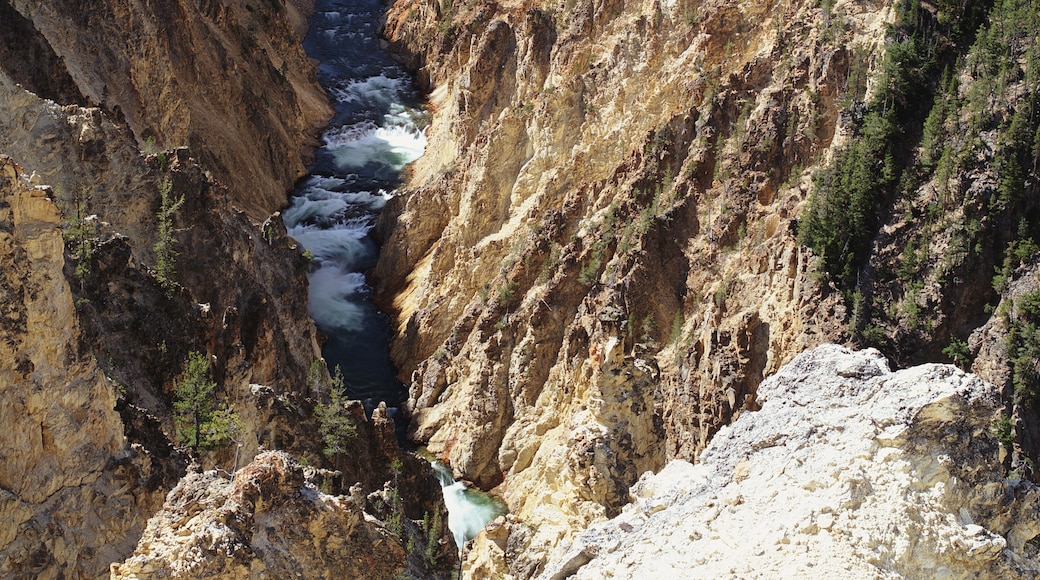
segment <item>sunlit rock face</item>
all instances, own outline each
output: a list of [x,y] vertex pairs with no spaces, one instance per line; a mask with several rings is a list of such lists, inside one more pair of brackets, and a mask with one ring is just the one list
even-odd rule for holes
[[[173,386],[189,349],[213,354],[215,378],[243,421],[243,447],[222,449],[202,461],[232,469],[236,457],[245,464],[263,445],[317,453],[321,444],[304,435],[314,431],[301,404],[308,368],[320,353],[306,309],[306,279],[297,248],[276,218],[265,223],[300,174],[312,130],[326,118],[329,108],[299,41],[301,14],[292,4],[172,3],[150,6],[122,2],[80,3],[2,1],[0,9],[0,145],[0,168],[0,413],[6,428],[0,436],[0,576],[107,578],[110,563],[127,557],[187,464],[176,449],[171,404]],[[154,273],[160,184],[167,179],[173,196],[185,199],[172,221],[177,263],[174,290],[161,288]],[[80,235],[70,233],[74,223],[85,226]]]
[[47,578],[60,573],[76,577],[95,577],[107,572],[108,563],[131,550],[150,513],[161,505],[165,472],[151,461],[144,447],[127,442],[116,406],[117,388],[103,375],[91,353],[80,341],[81,331],[74,307],[74,295],[65,277],[61,216],[50,189],[30,185],[10,157],[0,156],[0,314],[0,423],[4,424],[0,460],[0,576],[21,575]]
[[402,0],[390,9],[386,31],[390,47],[414,67],[430,92],[431,116],[426,155],[412,166],[408,191],[389,202],[379,231],[386,241],[376,271],[386,306],[398,317],[392,356],[411,386],[412,438],[449,461],[457,474],[485,488],[499,487],[517,521],[508,521],[502,565],[521,578],[537,573],[542,556],[577,530],[618,513],[641,472],[660,469],[672,458],[694,459],[720,427],[755,407],[757,384],[805,348],[845,338],[845,307],[815,271],[813,256],[796,241],[797,217],[811,183],[811,169],[843,135],[838,129],[838,111],[854,53],[868,69],[881,53],[889,6],[839,1],[846,26],[840,43],[822,37],[819,3],[795,1],[774,9],[756,3],[478,2],[459,6]]
[[[861,118],[875,96],[884,95],[905,22],[949,23],[958,8],[950,4],[877,2],[574,1],[527,0],[457,3],[400,0],[390,9],[386,30],[390,47],[417,70],[433,105],[427,155],[412,167],[409,191],[389,203],[381,231],[386,243],[377,271],[387,306],[399,317],[392,355],[411,384],[412,437],[449,461],[460,476],[502,491],[514,517],[494,532],[498,568],[522,578],[539,574],[546,553],[591,523],[617,514],[637,473],[660,469],[674,458],[694,462],[719,429],[759,407],[758,384],[806,349],[828,342],[879,345],[898,366],[950,359],[943,351],[989,319],[996,300],[989,273],[1002,264],[1021,217],[1032,227],[1036,195],[1011,196],[1028,202],[993,212],[997,183],[1017,170],[1000,168],[1002,130],[1029,108],[1021,96],[1035,93],[1031,44],[1010,39],[994,67],[1010,72],[999,82],[985,81],[966,54],[972,34],[938,41],[946,50],[954,104],[948,115],[950,155],[963,150],[955,177],[917,162],[946,146],[915,146],[931,106],[931,90],[922,91],[917,112],[898,129],[911,168],[876,203],[854,288],[842,288],[798,236],[827,169],[845,146],[863,141]],[[1032,412],[1014,411],[1023,458],[1040,438]],[[1004,331],[995,326],[984,347],[992,353],[1005,349]],[[1032,151],[1034,126],[1029,124],[1020,147]],[[944,65],[937,65],[926,84],[938,87]],[[1017,18],[993,16],[995,31]],[[1037,187],[1031,172],[1023,190]]]
[[715,437],[695,464],[675,460],[658,474],[646,474],[631,490],[633,502],[618,517],[588,529],[574,543],[559,547],[540,578],[753,577],[810,577],[822,571],[832,578],[902,577],[909,578],[1033,578],[1040,570],[1032,540],[1040,531],[1037,518],[1040,496],[1032,484],[1004,478],[1000,447],[990,431],[998,410],[999,394],[994,386],[948,365],[926,365],[893,372],[879,352],[824,345],[798,356],[759,386],[760,411],[745,414]]
[[[186,467],[184,457],[176,453],[170,394],[186,352],[206,344],[221,364],[224,392],[240,414],[246,436],[238,454],[244,463],[263,446],[314,450],[319,444],[297,435],[308,430],[299,406],[287,404],[286,393],[304,391],[308,367],[319,355],[314,329],[305,309],[306,280],[295,244],[277,220],[262,226],[232,205],[229,193],[183,149],[145,156],[126,129],[100,109],[56,104],[29,91],[0,69],[0,98],[5,114],[0,122],[0,150],[13,154],[4,164],[5,245],[0,250],[8,279],[3,304],[8,314],[0,328],[11,351],[3,357],[12,372],[0,372],[0,391],[7,400],[2,410],[13,427],[3,433],[5,502],[9,502],[11,537],[0,543],[5,565],[43,577],[61,570],[90,578],[107,574],[108,564],[130,554],[148,519]],[[153,275],[159,183],[165,178],[186,202],[175,217],[178,292],[165,292]],[[93,249],[90,260],[71,258],[79,241],[68,232],[73,219],[87,226]],[[237,451],[229,446],[205,461],[231,468]]]
[[217,472],[191,473],[170,493],[162,510],[152,519],[134,555],[124,563],[112,565],[113,580],[156,578],[288,578],[292,577],[325,578],[392,579],[405,570],[406,554],[397,538],[375,519],[365,515],[363,503],[346,496],[332,496],[322,493],[295,459],[283,452],[268,452],[260,455],[229,479]]

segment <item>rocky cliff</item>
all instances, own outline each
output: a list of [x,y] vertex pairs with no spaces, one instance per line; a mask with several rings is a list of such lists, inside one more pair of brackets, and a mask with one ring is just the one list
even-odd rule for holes
[[[35,46],[34,60],[51,66],[38,68],[10,59],[23,87],[60,104],[94,105],[127,128],[140,147],[155,151],[187,146],[230,192],[235,205],[261,221],[285,204],[286,193],[305,171],[304,162],[331,110],[300,44],[308,9],[306,2],[164,2],[160,3],[102,2],[85,9],[77,2],[3,0],[4,22],[11,21],[28,34],[8,41],[15,51],[21,46]],[[32,172],[28,159],[20,161]]]
[[[968,333],[986,323],[1005,284],[990,284],[989,272],[1014,279],[1018,265],[1035,259],[1036,115],[1037,74],[1036,5],[1027,1],[965,6],[947,2],[781,2],[770,5],[716,2],[439,2],[401,0],[391,8],[386,25],[389,46],[418,71],[433,110],[427,155],[413,166],[409,190],[390,204],[381,229],[386,244],[377,269],[386,303],[400,323],[392,354],[411,384],[412,437],[448,459],[458,474],[504,494],[513,514],[486,548],[517,578],[539,574],[548,551],[589,524],[617,515],[641,472],[661,469],[671,459],[694,460],[721,427],[758,408],[758,384],[801,351],[827,340],[879,346],[900,364],[941,359],[969,365],[981,346],[967,347]],[[1008,404],[1035,406],[1027,372]],[[1006,329],[987,337],[985,352],[1004,352]],[[1008,358],[976,364],[1011,371]],[[1017,366],[1028,372],[1035,348]],[[1016,236],[1015,216],[1027,217]]]
[[854,50],[869,55],[881,47],[892,14],[883,7],[846,3],[843,43],[828,42],[815,3],[784,3],[772,9],[719,3],[514,5],[481,4],[455,10],[418,2],[398,2],[386,25],[392,48],[405,53],[429,85],[434,113],[428,154],[413,169],[412,189],[388,215],[386,247],[378,269],[401,322],[393,353],[412,383],[414,437],[450,459],[457,472],[485,486],[499,486],[519,523],[510,537],[512,571],[525,576],[539,569],[538,555],[591,522],[615,515],[641,472],[660,469],[671,457],[693,458],[719,427],[742,411],[756,408],[755,389],[761,379],[805,347],[844,336],[844,304],[825,288],[810,254],[794,240],[795,218],[810,185],[801,168],[813,164],[830,145]]
[[950,365],[924,365],[894,372],[875,350],[853,352],[830,344],[805,352],[762,383],[758,391],[761,411],[743,415],[715,436],[695,465],[677,459],[656,475],[647,474],[632,489],[632,501],[617,518],[588,528],[573,544],[559,547],[540,578],[638,578],[674,575],[691,578],[805,577],[821,573],[829,578],[1034,578],[1040,569],[1035,544],[1040,491],[1028,481],[1005,479],[991,425],[1001,406],[999,389]]
[[[129,556],[153,513],[193,461],[227,470],[247,464],[262,448],[289,449],[315,463],[325,463],[313,409],[314,362],[320,358],[316,331],[307,313],[306,261],[275,213],[304,165],[302,151],[329,110],[296,31],[304,24],[296,8],[278,3],[150,6],[115,2],[83,7],[50,3],[1,3],[0,64],[0,150],[3,154],[3,246],[4,370],[0,375],[0,409],[9,428],[0,438],[4,467],[0,481],[4,536],[0,540],[0,577],[107,577],[110,565]],[[192,352],[204,354],[216,399],[239,417],[233,443],[194,453],[183,447],[173,415],[174,393]],[[381,489],[395,457],[381,452],[394,435],[378,437],[357,408],[351,418],[365,437],[329,489],[338,493],[359,481],[365,493]],[[422,519],[422,504],[413,503],[408,515]]]
[[20,168],[7,156],[0,157],[0,252],[3,262],[1,288],[4,325],[0,328],[0,415],[5,426],[0,464],[0,513],[4,522],[0,545],[0,577],[98,576],[111,562],[132,551],[149,515],[162,504],[163,486],[169,484],[163,466],[157,465],[149,450],[126,439],[120,415],[116,412],[117,386],[100,370],[92,352],[80,342],[81,330],[74,303],[74,295],[65,277],[61,214],[49,189],[31,186],[23,180]]
[[312,470],[306,471],[287,453],[267,452],[227,480],[215,472],[188,475],[170,494],[162,512],[152,518],[133,557],[112,567],[112,579],[167,578],[395,578],[405,570],[406,554],[394,532],[365,512],[364,498],[326,495],[314,484]]
[[[374,275],[398,330],[391,352],[409,386],[410,438],[450,461],[457,474],[503,495],[512,512],[467,550],[469,576],[556,577],[654,565],[657,547],[693,542],[707,570],[739,576],[725,542],[771,505],[759,493],[804,499],[795,520],[780,518],[752,543],[799,567],[798,548],[828,549],[828,570],[870,574],[1032,574],[1035,491],[1025,482],[1040,456],[1040,297],[1035,287],[1040,136],[1040,12],[1032,0],[971,3],[785,0],[771,5],[690,0],[515,2],[399,0],[386,16],[387,45],[415,70],[430,99],[429,153],[411,168],[408,191],[389,202],[378,231],[386,245]],[[313,408],[329,391],[304,301],[307,263],[273,212],[280,206],[328,109],[298,43],[308,6],[278,2],[0,2],[0,153],[0,234],[3,300],[0,405],[6,424],[0,485],[0,576],[103,577],[113,561],[123,576],[317,574],[338,549],[380,543],[386,551],[340,562],[344,573],[448,575],[455,552],[428,518],[441,514],[436,486],[420,460],[400,456],[383,412],[368,420],[358,404],[341,407],[356,432],[347,452],[326,458]],[[232,444],[208,451],[178,449],[172,402],[193,353],[203,353],[218,400],[241,419]],[[849,355],[852,367],[806,358],[780,376],[822,374],[826,392],[803,401],[801,387],[763,380],[807,348],[832,341],[878,346],[898,365],[947,357],[998,385],[999,394],[944,366],[891,375],[876,353]],[[780,436],[805,463],[783,467],[784,487],[760,484]],[[834,455],[815,445],[845,430],[863,435]],[[892,410],[885,386],[908,380],[905,410]],[[325,468],[309,473],[285,455],[257,455],[280,448]],[[777,561],[749,548],[744,554],[766,571]],[[905,542],[891,527],[920,530],[918,542]],[[818,398],[819,419],[794,403]],[[288,542],[309,548],[293,556],[281,550]],[[821,454],[833,470],[812,469]]]

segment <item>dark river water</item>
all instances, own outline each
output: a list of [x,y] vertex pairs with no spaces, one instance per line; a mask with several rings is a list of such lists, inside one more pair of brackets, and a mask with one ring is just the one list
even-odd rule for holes
[[422,155],[425,146],[419,96],[408,74],[379,47],[379,20],[385,5],[379,0],[319,0],[304,47],[309,55],[319,61],[319,78],[337,110],[325,133],[310,176],[300,181],[283,219],[290,234],[314,256],[310,277],[310,313],[319,328],[330,337],[322,351],[330,369],[341,368],[349,398],[364,400],[369,411],[381,401],[397,408],[408,395],[389,359],[390,319],[370,302],[371,289],[366,283],[365,272],[374,266],[379,250],[369,234],[382,207],[398,185],[402,167]]
[[[385,7],[381,0],[319,0],[304,46],[309,55],[319,61],[319,79],[333,100],[337,113],[326,130],[310,176],[300,181],[283,218],[290,234],[314,255],[310,276],[310,313],[319,328],[330,337],[322,352],[330,369],[341,368],[349,398],[365,401],[368,412],[382,400],[392,409],[401,406],[408,394],[389,358],[390,320],[370,302],[371,290],[363,274],[375,265],[379,249],[369,235],[381,208],[400,184],[400,173],[404,166],[422,155],[426,143],[419,95],[406,72],[379,47],[379,20]],[[506,511],[503,502],[453,480],[449,467],[435,462],[449,514],[448,524],[459,547],[475,536],[487,522]],[[401,438],[404,426],[398,413],[392,412]]]

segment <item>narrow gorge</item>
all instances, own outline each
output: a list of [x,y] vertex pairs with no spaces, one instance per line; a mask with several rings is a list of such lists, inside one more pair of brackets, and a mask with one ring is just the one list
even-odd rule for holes
[[[1040,497],[1033,482],[1040,453],[1040,265],[1040,4],[1034,1],[787,0],[765,3],[668,0],[466,1],[222,0],[77,3],[0,0],[0,418],[0,578],[419,578],[872,577],[1031,578],[1040,573]],[[481,490],[493,493],[489,513],[473,525],[458,508]]]

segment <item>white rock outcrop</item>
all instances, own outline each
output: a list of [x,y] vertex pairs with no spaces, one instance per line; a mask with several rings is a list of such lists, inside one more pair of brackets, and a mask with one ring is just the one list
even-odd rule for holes
[[398,539],[347,496],[330,496],[318,490],[302,466],[290,455],[280,451],[263,452],[228,480],[214,471],[188,474],[169,494],[162,510],[151,519],[134,554],[124,562],[111,565],[111,580],[139,580],[155,578],[199,579],[340,578],[389,580],[402,574],[406,557]]
[[1039,570],[1033,538],[1040,534],[1037,487],[1004,476],[998,443],[990,432],[999,404],[995,387],[952,366],[931,364],[893,372],[877,350],[856,351],[826,344],[800,355],[760,386],[761,411],[746,414],[717,434],[696,465],[675,460],[658,474],[645,474],[631,490],[633,500],[617,518],[590,527],[571,545],[560,547],[542,572],[540,578],[962,578],[1035,578]]

